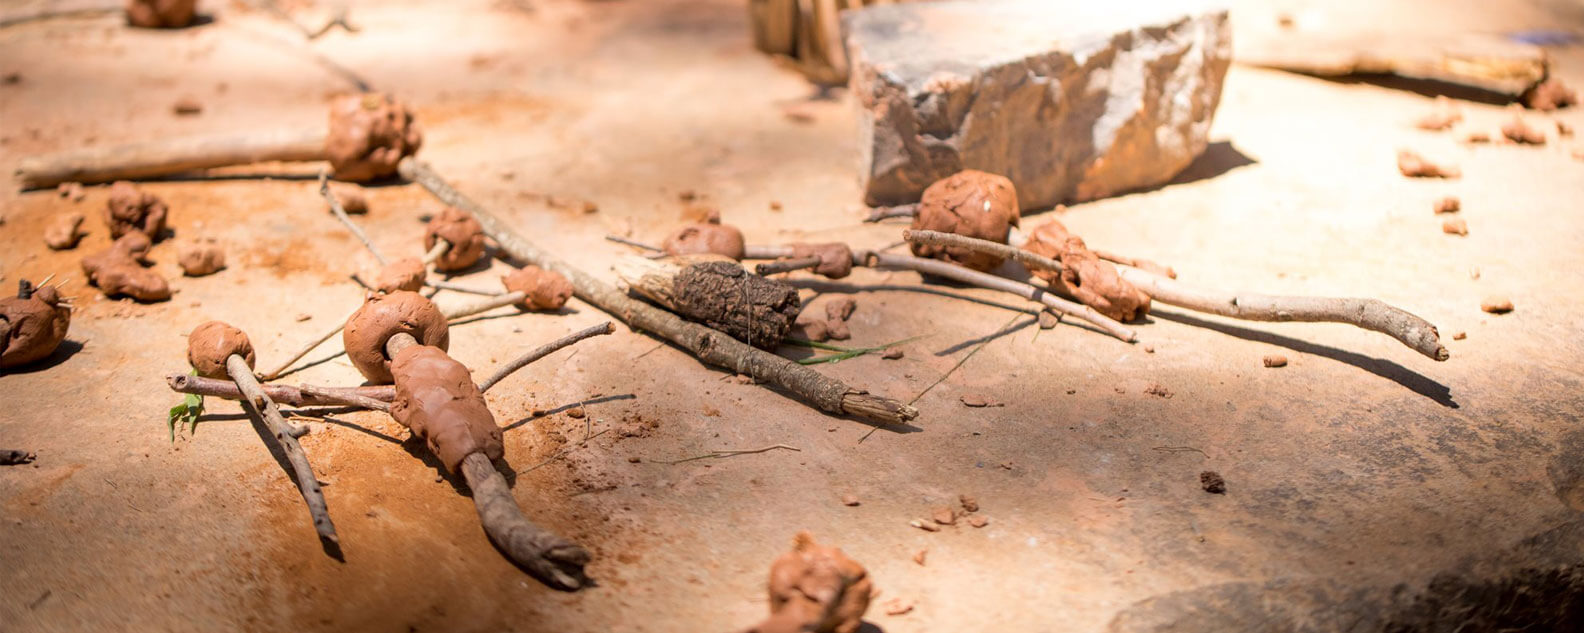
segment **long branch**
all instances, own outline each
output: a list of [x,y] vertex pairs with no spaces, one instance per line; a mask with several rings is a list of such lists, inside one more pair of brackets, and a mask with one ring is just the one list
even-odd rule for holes
[[471,212],[501,249],[522,263],[533,264],[561,274],[570,280],[578,297],[623,321],[636,330],[646,331],[679,345],[704,362],[752,376],[761,382],[777,385],[821,410],[837,414],[847,414],[885,424],[897,424],[916,418],[917,410],[892,399],[873,396],[840,381],[781,357],[752,347],[707,327],[686,321],[675,315],[627,296],[608,284],[595,278],[549,254],[511,229],[495,215],[458,192],[427,165],[409,158],[400,162],[399,171],[404,178],[420,184],[445,203]]
[[[1424,319],[1376,299],[1276,296],[1246,293],[1235,293],[1198,288],[1140,269],[1120,265],[1117,270],[1124,279],[1159,302],[1202,312],[1252,321],[1284,321],[1345,323],[1392,336],[1410,348],[1437,361],[1446,361],[1450,353],[1440,344],[1438,330]],[[962,236],[921,231],[906,231],[907,239],[956,246],[1016,259],[1026,265],[1060,271],[1059,263],[1007,245]]]
[[232,353],[226,360],[228,374],[246,399],[244,406],[250,406],[262,419],[271,432],[278,446],[292,466],[296,483],[313,519],[314,526],[321,539],[334,544],[340,543],[329,514],[322,490],[305,454],[279,411],[278,405],[267,396],[253,375],[252,370],[241,356]]
[[550,354],[588,338],[595,336],[612,334],[615,330],[610,320],[602,323],[568,335],[539,347],[511,361],[498,369],[487,379],[479,385],[481,392],[486,392],[496,384],[514,372]]

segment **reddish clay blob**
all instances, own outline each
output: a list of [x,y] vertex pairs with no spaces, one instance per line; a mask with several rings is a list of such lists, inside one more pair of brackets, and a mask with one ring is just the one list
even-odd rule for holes
[[367,200],[360,186],[348,183],[335,182],[330,184],[331,191],[346,213],[350,215],[358,215],[367,214],[369,210]]
[[167,281],[152,270],[144,268],[145,258],[151,243],[147,235],[136,231],[127,234],[118,239],[105,251],[85,257],[81,262],[82,268],[90,284],[99,288],[108,297],[127,296],[142,302],[162,301],[171,298],[171,292]]
[[1030,252],[1059,261],[1063,266],[1061,273],[1045,270],[1035,270],[1035,274],[1050,283],[1057,284],[1084,304],[1117,321],[1129,321],[1147,314],[1151,301],[1148,295],[1120,277],[1114,265],[1101,259],[1087,248],[1082,239],[1069,233],[1058,221],[1053,220],[1034,229],[1023,248]]
[[426,252],[434,247],[438,238],[444,238],[451,246],[435,262],[436,270],[450,272],[463,270],[472,266],[485,256],[485,237],[481,224],[468,212],[452,207],[446,207],[442,212],[433,217],[427,225],[424,240],[424,248]]
[[749,630],[750,633],[853,633],[858,630],[874,593],[873,585],[865,569],[838,549],[817,544],[807,531],[798,533],[794,540],[793,550],[778,557],[772,565],[768,585],[771,615],[763,623]]
[[1500,128],[1505,138],[1517,144],[1534,145],[1545,145],[1547,139],[1545,131],[1540,128],[1529,125],[1520,114],[1514,113],[1514,117]]
[[153,240],[158,241],[164,229],[167,215],[167,207],[164,202],[154,195],[143,192],[132,183],[125,181],[113,183],[106,207],[105,217],[113,240],[133,231],[141,232]]
[[1542,111],[1550,111],[1577,104],[1578,100],[1577,93],[1573,90],[1568,88],[1558,79],[1553,78],[1544,81],[1532,87],[1523,94],[1520,99],[1525,106],[1531,109]]
[[410,111],[402,104],[388,95],[371,93],[359,95],[349,95],[338,98],[331,104],[329,132],[326,142],[326,153],[337,179],[362,182],[388,176],[395,173],[399,160],[415,153],[422,144],[422,134]]
[[562,308],[573,293],[573,287],[569,280],[561,274],[531,265],[500,277],[507,292],[522,292],[527,296],[518,305],[526,310],[554,310]]
[[147,28],[180,28],[192,25],[196,12],[196,0],[127,0],[125,11],[128,25]]
[[250,369],[255,365],[255,352],[247,335],[239,329],[220,321],[208,321],[194,328],[188,336],[188,362],[202,376],[212,378],[228,378],[226,362],[229,357],[234,354],[242,357]]
[[350,317],[343,331],[343,342],[348,357],[363,376],[372,384],[390,384],[393,380],[389,359],[385,353],[385,344],[395,333],[404,332],[410,334],[422,345],[434,346],[442,350],[448,349],[449,341],[447,321],[442,312],[429,300],[414,292],[398,291],[387,294],[371,293],[367,298],[365,304]]
[[46,228],[44,234],[44,240],[47,246],[53,250],[65,250],[75,248],[86,233],[80,228],[85,219],[83,212],[68,212],[57,215]]
[[224,250],[212,237],[183,244],[178,248],[178,262],[185,275],[194,277],[205,276],[219,271],[225,268],[226,262]]
[[375,290],[385,293],[401,291],[417,292],[423,287],[426,273],[423,263],[419,258],[409,257],[397,260],[386,265],[378,274],[375,279]]
[[832,279],[840,279],[849,275],[853,266],[853,258],[851,249],[847,244],[838,242],[818,244],[794,243],[790,245],[793,253],[791,258],[798,259],[812,257],[818,257],[820,262],[812,271]]
[[1398,167],[1403,176],[1419,178],[1442,178],[1453,179],[1460,178],[1462,172],[1458,167],[1447,165],[1437,164],[1410,150],[1399,150],[1398,155]]
[[492,460],[499,460],[505,454],[501,433],[468,369],[436,347],[416,345],[402,350],[390,365],[397,391],[389,412],[395,419],[410,429],[414,435],[425,440],[430,449],[452,473],[457,473],[464,458],[473,453],[483,453]]
[[728,257],[734,260],[741,260],[745,253],[745,243],[741,231],[734,226],[721,224],[717,216],[712,216],[708,222],[698,223],[685,226],[668,236],[662,244],[662,249],[669,255],[713,254]]
[[[1020,212],[1015,189],[1011,181],[1004,177],[975,170],[964,170],[932,184],[923,194],[912,224],[912,229],[952,233],[1006,244],[1010,228],[1019,224]],[[917,256],[944,259],[979,271],[989,271],[1000,265],[1004,259],[1000,256],[959,248],[913,243],[910,250]]]
[[34,290],[30,284],[24,283],[17,296],[0,298],[0,319],[10,330],[0,341],[0,369],[26,365],[50,356],[65,338],[70,324],[70,308],[62,304],[57,289],[47,286]]

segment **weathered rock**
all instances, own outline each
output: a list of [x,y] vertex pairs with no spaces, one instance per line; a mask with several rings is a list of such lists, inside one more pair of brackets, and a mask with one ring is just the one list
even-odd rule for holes
[[871,7],[843,15],[853,66],[851,86],[860,103],[862,165],[867,202],[873,206],[914,202],[931,183],[967,168],[1008,176],[1015,183],[1023,209],[1045,208],[1066,201],[1093,199],[1170,181],[1207,147],[1209,128],[1232,52],[1227,11],[1162,0],[1100,4],[1075,0],[952,0]]

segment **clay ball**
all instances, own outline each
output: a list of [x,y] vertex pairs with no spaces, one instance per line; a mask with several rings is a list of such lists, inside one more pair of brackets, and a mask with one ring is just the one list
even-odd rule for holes
[[[808,532],[800,532],[794,539],[793,550],[782,555],[772,563],[768,584],[771,615],[769,622],[797,624],[784,630],[855,633],[861,625],[863,616],[873,596],[873,585],[864,568],[837,548],[818,545]],[[759,631],[774,630],[775,626],[760,626]]]
[[697,223],[683,227],[666,238],[662,245],[664,252],[671,255],[713,254],[728,257],[734,260],[742,260],[745,253],[744,239],[740,230],[732,226],[714,223]]
[[120,180],[112,185],[105,212],[105,217],[112,239],[120,238],[130,232],[141,232],[153,240],[159,240],[165,227],[167,212],[167,205],[156,196],[144,192],[132,183]]
[[367,181],[395,174],[399,160],[415,153],[422,144],[422,134],[410,111],[402,104],[388,95],[370,93],[339,97],[330,106],[330,129],[326,142],[326,155],[338,180]]
[[180,28],[192,25],[196,12],[196,0],[127,0],[125,11],[128,25],[147,28]]
[[436,269],[445,272],[452,272],[468,269],[485,256],[485,237],[482,226],[471,213],[452,207],[446,207],[428,223],[424,237],[424,248],[426,252],[434,247],[438,238],[444,238],[451,246],[435,262]]
[[[1010,228],[1019,224],[1020,212],[1015,189],[1011,181],[1004,177],[974,170],[965,170],[934,183],[924,191],[912,224],[912,229],[952,233],[1006,244]],[[1000,256],[951,247],[912,243],[911,250],[917,256],[945,259],[976,270],[989,271],[999,266],[1003,260]]]
[[225,252],[213,238],[206,238],[183,244],[178,249],[178,262],[185,275],[194,277],[205,276],[222,270],[226,266]]
[[350,215],[358,215],[367,214],[369,210],[367,200],[361,187],[355,184],[338,182],[329,183],[332,193],[340,204],[345,212]]
[[239,329],[220,321],[209,321],[198,326],[188,335],[188,361],[201,376],[212,378],[228,378],[226,360],[233,354],[241,356],[251,370],[255,364],[255,352],[247,335]]
[[61,303],[59,295],[55,288],[48,286],[35,290],[25,280],[17,296],[0,298],[0,319],[10,330],[0,341],[0,368],[16,367],[32,363],[50,356],[65,338],[70,324],[70,309]]
[[390,384],[393,380],[389,359],[386,355],[385,345],[392,335],[403,332],[411,335],[421,344],[447,350],[449,345],[448,325],[445,316],[429,299],[411,291],[398,291],[387,294],[371,293],[364,304],[349,318],[343,332],[343,342],[348,357],[363,376],[372,384]]
[[397,260],[386,265],[377,275],[374,282],[374,289],[385,294],[400,291],[417,292],[423,287],[426,275],[425,269],[421,259],[414,257],[409,257]]
[[525,294],[524,300],[518,303],[519,307],[526,310],[555,310],[561,308],[573,294],[573,287],[569,280],[561,274],[530,265],[501,277],[502,283],[508,293],[521,292]]

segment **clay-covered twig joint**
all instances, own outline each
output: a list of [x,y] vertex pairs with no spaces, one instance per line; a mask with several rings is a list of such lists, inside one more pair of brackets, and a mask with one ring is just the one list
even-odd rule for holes
[[231,136],[174,139],[108,147],[93,148],[23,159],[16,170],[17,180],[27,189],[52,187],[65,182],[95,183],[152,178],[205,169],[270,162],[329,161],[336,179],[365,182],[394,174],[398,161],[416,152],[422,144],[421,132],[408,108],[390,96],[372,93],[341,96],[331,103],[328,129],[252,132]]
[[[1276,296],[1218,291],[1193,287],[1161,274],[1129,266],[1115,267],[1115,274],[1123,281],[1155,301],[1196,311],[1252,321],[1288,321],[1345,323],[1391,336],[1410,348],[1437,361],[1446,361],[1450,354],[1440,342],[1437,329],[1424,319],[1376,299]],[[911,242],[946,245],[1018,260],[1037,274],[1042,272],[1060,274],[1068,268],[1063,262],[1024,249],[963,236],[921,231],[907,231],[904,237]]]
[[505,480],[493,463],[505,455],[500,430],[467,368],[447,355],[449,334],[444,315],[429,300],[413,292],[374,294],[347,322],[343,337],[349,357],[364,376],[374,383],[394,383],[396,391],[389,413],[425,443],[451,473],[460,472],[466,478],[486,534],[512,561],[548,585],[565,590],[576,590],[587,583],[583,570],[590,556],[583,548],[529,521],[516,504]]
[[223,322],[209,321],[195,328],[188,336],[188,360],[199,376],[210,378],[229,378],[244,398],[245,406],[252,409],[269,430],[278,447],[291,465],[293,477],[310,512],[316,531],[322,540],[338,547],[339,542],[320,484],[296,438],[301,433],[284,420],[275,401],[271,399],[254,377],[252,368],[255,360],[254,349],[245,333]]
[[756,381],[778,386],[800,400],[829,413],[850,415],[882,424],[898,424],[917,418],[917,410],[896,400],[875,396],[784,358],[755,348],[705,326],[686,321],[676,315],[637,300],[549,254],[511,229],[496,216],[458,192],[428,166],[414,159],[405,159],[398,166],[402,176],[423,186],[444,203],[471,212],[502,251],[520,263],[533,265],[566,277],[578,297],[624,322],[635,330],[650,332],[683,348],[705,363],[752,376]]

